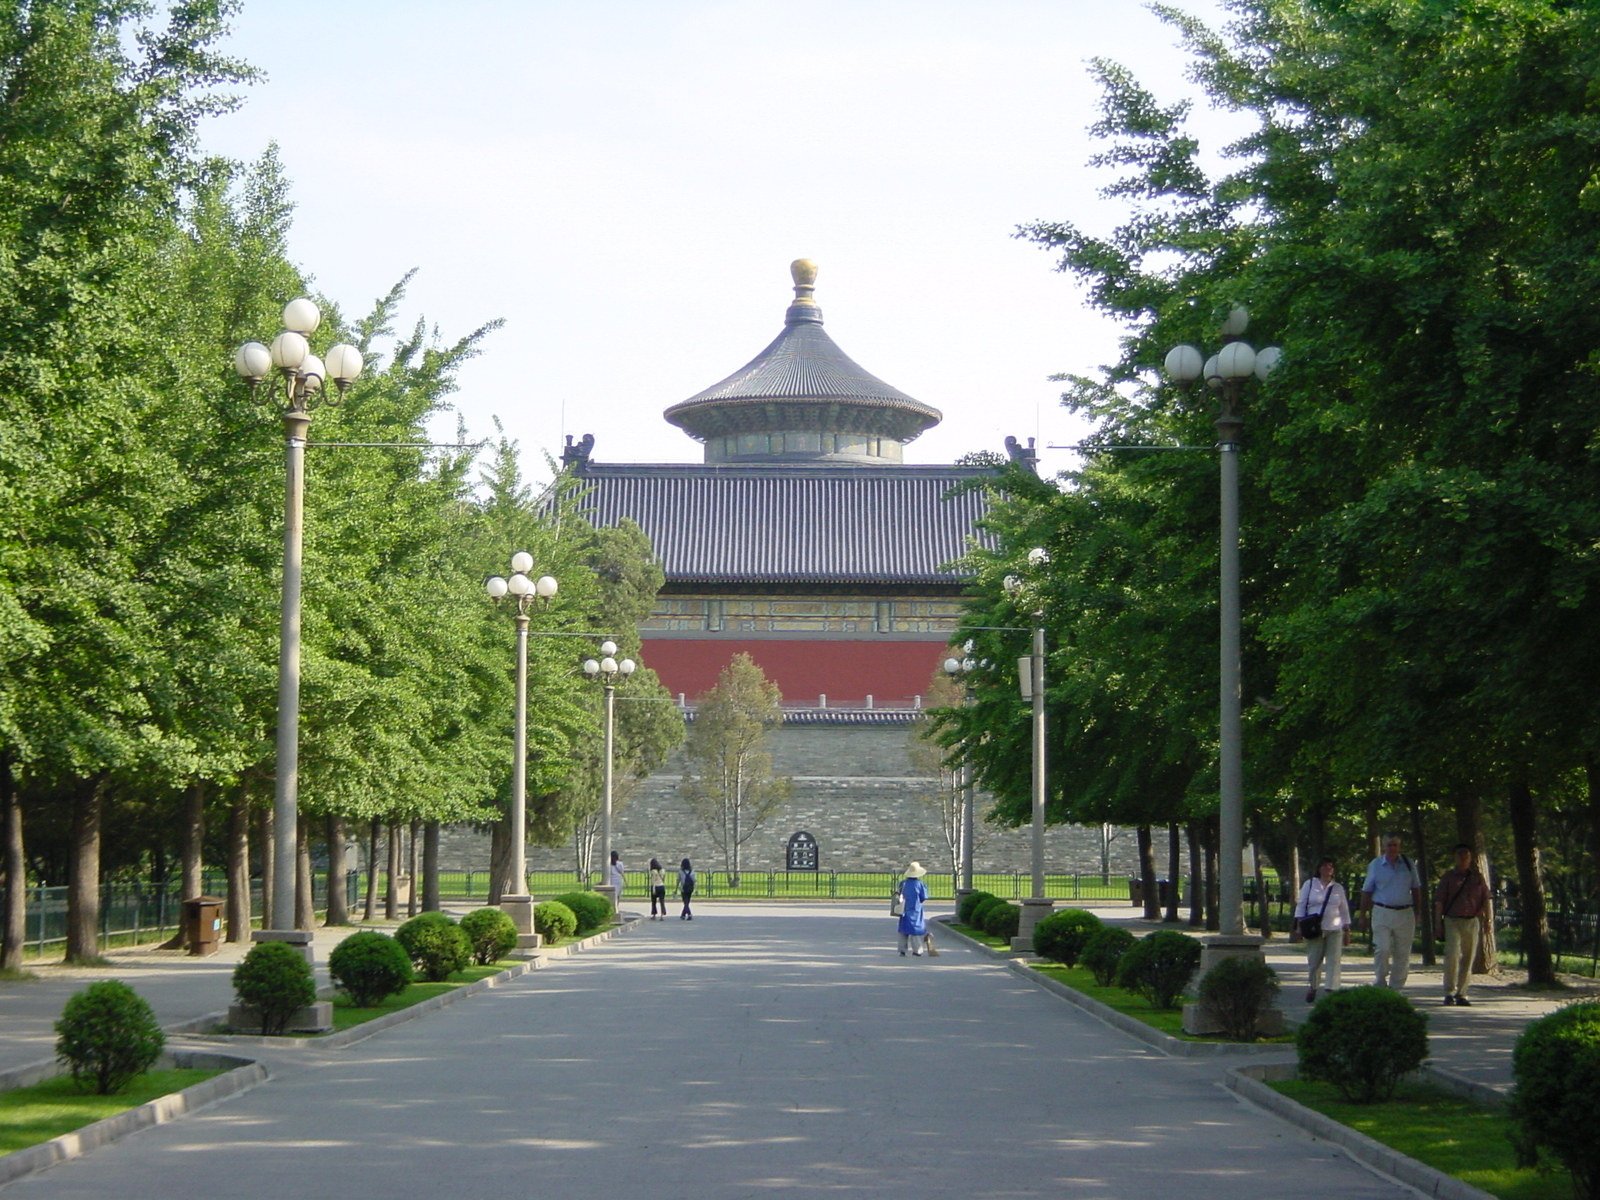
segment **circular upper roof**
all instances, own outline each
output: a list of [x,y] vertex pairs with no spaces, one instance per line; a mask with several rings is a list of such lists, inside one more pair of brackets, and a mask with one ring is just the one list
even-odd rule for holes
[[845,354],[822,328],[823,316],[812,295],[818,267],[811,260],[799,259],[791,265],[795,296],[786,313],[784,329],[756,358],[725,379],[665,411],[666,419],[702,441],[721,435],[740,433],[813,431],[875,435],[907,442],[939,422],[943,415],[870,374]]

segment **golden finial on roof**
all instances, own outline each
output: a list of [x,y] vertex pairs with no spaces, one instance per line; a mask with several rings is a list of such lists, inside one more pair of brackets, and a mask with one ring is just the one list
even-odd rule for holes
[[794,303],[810,305],[815,303],[812,295],[819,267],[814,260],[803,258],[792,261],[790,269],[794,283],[795,299]]

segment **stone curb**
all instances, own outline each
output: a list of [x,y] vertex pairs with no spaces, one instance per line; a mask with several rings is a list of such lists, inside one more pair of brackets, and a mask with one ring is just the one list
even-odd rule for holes
[[[165,1053],[159,1063],[166,1067],[210,1069],[231,1067],[225,1073],[42,1143],[0,1156],[0,1187],[70,1159],[76,1158],[142,1129],[169,1122],[253,1087],[269,1078],[266,1068],[258,1062],[232,1055],[181,1049]],[[45,1075],[36,1075],[45,1064],[37,1064],[0,1075],[0,1084],[32,1072],[36,1076],[28,1082],[38,1082],[62,1073],[59,1068]],[[23,1083],[13,1083],[9,1086],[28,1086]]]
[[1009,951],[1002,952],[950,928],[947,921],[939,920],[949,935],[1001,962],[1011,971],[1035,986],[1052,993],[1081,1008],[1104,1023],[1170,1056],[1177,1057],[1212,1057],[1245,1055],[1284,1054],[1289,1048],[1281,1044],[1210,1042],[1189,1041],[1170,1036],[1136,1018],[1120,1012],[1034,969],[1030,959]]
[[[1401,1153],[1325,1115],[1308,1108],[1268,1087],[1266,1081],[1295,1078],[1298,1069],[1295,1062],[1243,1065],[1226,1071],[1223,1084],[1239,1097],[1318,1138],[1336,1144],[1362,1164],[1438,1200],[1496,1200],[1492,1195]],[[1422,1073],[1444,1086],[1440,1071],[1425,1068]]]

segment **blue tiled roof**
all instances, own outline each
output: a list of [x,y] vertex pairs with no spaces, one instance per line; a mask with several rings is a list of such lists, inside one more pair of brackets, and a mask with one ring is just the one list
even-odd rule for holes
[[775,582],[955,584],[962,578],[945,565],[964,554],[988,505],[981,489],[950,497],[950,488],[963,481],[993,474],[989,469],[948,466],[820,466],[602,464],[585,461],[577,471],[588,491],[579,506],[593,523],[606,526],[627,518],[638,523],[649,537],[671,583]]

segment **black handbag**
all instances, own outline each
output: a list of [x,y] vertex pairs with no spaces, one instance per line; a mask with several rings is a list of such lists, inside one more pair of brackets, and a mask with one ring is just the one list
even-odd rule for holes
[[1337,885],[1331,881],[1325,891],[1324,901],[1321,909],[1317,914],[1305,916],[1299,919],[1299,925],[1302,938],[1309,940],[1320,938],[1323,934],[1322,925],[1325,912],[1331,898],[1332,888]]

